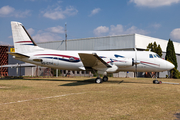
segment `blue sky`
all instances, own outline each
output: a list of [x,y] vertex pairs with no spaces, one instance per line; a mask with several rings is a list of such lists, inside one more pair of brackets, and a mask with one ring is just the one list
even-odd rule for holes
[[131,34],[136,33],[149,36],[163,39],[168,40],[169,38],[174,41],[180,42],[180,0],[105,0],[42,0],[2,0],[0,6],[0,45],[13,45],[12,39],[12,35],[10,23],[12,21],[17,21],[22,23],[36,42],[42,42],[64,40],[64,28],[66,22],[67,26],[68,39],[72,39],[92,37],[106,36],[127,34]]

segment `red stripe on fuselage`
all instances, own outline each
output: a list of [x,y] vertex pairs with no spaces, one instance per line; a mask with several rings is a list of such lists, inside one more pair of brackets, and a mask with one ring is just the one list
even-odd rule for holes
[[32,41],[18,41],[20,42],[15,42],[18,43],[32,43]]
[[151,65],[160,66],[160,65],[152,63],[141,61],[141,63],[150,64]]
[[73,57],[75,60],[79,60],[79,58],[71,56],[65,55],[53,54],[38,54],[34,56],[41,56],[45,55],[52,56],[56,56],[69,58]]

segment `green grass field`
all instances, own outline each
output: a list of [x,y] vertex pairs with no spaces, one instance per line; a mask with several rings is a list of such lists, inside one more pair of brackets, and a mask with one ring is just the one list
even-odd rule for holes
[[[159,119],[172,120],[177,119],[175,115],[176,113],[180,113],[180,85],[162,84],[153,84],[152,81],[154,79],[144,78],[109,78],[110,80],[101,84],[96,84],[93,79],[89,78],[83,78],[80,77],[76,78],[35,78],[13,79],[0,79],[0,120],[19,119],[64,119],[75,119],[79,120],[90,119],[96,120],[103,119],[111,120],[130,119],[146,120]],[[174,79],[160,79],[161,81],[166,82],[171,82],[180,83],[180,80]]]

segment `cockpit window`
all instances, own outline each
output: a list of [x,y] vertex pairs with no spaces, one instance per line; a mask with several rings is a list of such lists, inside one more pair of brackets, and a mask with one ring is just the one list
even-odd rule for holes
[[156,58],[156,55],[154,53],[154,58]]
[[149,54],[149,58],[153,58],[153,55],[151,54]]
[[159,58],[161,57],[157,54],[155,55]]

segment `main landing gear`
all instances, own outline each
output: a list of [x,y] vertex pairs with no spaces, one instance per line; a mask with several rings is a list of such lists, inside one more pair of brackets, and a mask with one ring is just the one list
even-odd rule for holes
[[95,80],[95,83],[99,83],[97,84],[108,81],[108,77],[106,76],[104,76],[101,80],[101,77],[97,77]]

